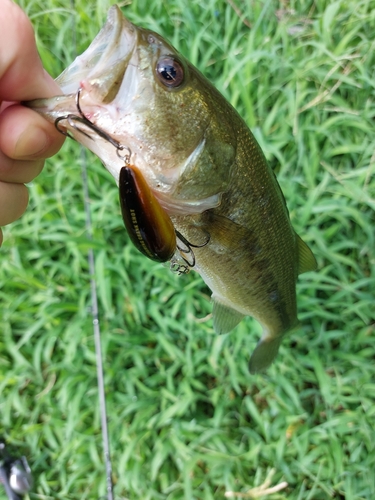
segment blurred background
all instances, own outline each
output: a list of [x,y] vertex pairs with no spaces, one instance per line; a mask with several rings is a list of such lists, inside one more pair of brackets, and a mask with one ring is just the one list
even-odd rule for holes
[[[248,371],[248,360],[262,329],[249,317],[231,333],[220,337],[213,333],[209,290],[195,272],[179,277],[140,254],[131,244],[121,221],[116,184],[97,159],[87,152],[90,207],[93,224],[93,242],[88,239],[85,220],[80,147],[68,139],[59,154],[48,161],[42,174],[30,186],[30,205],[24,217],[4,229],[4,243],[0,251],[0,435],[27,457],[36,481],[30,499],[84,500],[104,498],[106,493],[91,310],[90,279],[87,260],[88,248],[94,248],[104,360],[107,405],[116,499],[222,499],[229,490],[245,494],[263,483],[273,468],[272,485],[287,481],[288,487],[267,498],[292,500],[375,499],[375,335],[375,126],[375,58],[374,53],[375,11],[372,0],[316,1],[205,0],[136,0],[120,4],[129,20],[163,35],[214,83],[248,123],[274,169],[284,193],[294,227],[315,253],[319,270],[300,276],[297,289],[301,328],[285,338],[276,361],[266,374],[251,376]],[[103,24],[111,2],[106,0],[44,1],[18,1],[34,24],[39,51],[47,71],[55,77],[91,42]]]

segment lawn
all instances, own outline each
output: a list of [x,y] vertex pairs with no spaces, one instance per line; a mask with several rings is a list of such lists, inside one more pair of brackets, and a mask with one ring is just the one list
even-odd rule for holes
[[[89,152],[84,158],[78,145],[68,139],[59,153],[48,161],[42,174],[30,186],[30,205],[24,217],[4,230],[4,244],[0,251],[1,332],[0,337],[0,435],[28,458],[36,480],[30,499],[88,500],[105,498],[106,492],[92,320],[88,250],[94,251],[104,365],[108,419],[116,500],[221,500],[229,490],[243,494],[263,483],[273,470],[271,487],[286,481],[289,486],[268,496],[266,500],[371,500],[375,498],[375,68],[375,10],[373,0],[258,1],[241,0],[133,0],[122,7],[129,20],[163,34],[202,71],[240,112],[258,139],[283,188],[294,227],[313,250],[318,262],[318,270],[300,276],[297,289],[301,328],[285,338],[276,361],[265,375],[249,375],[248,360],[260,334],[260,326],[249,317],[228,335],[217,336],[212,329],[210,292],[196,273],[178,277],[164,267],[145,258],[131,244],[122,224],[115,181]],[[55,77],[89,44],[103,23],[110,1],[76,0],[76,4],[54,0],[19,2],[34,23],[40,55],[47,70]],[[81,166],[87,162],[93,237],[91,242],[86,231]]]

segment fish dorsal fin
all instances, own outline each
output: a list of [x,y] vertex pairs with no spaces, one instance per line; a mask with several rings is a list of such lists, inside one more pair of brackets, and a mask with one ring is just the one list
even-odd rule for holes
[[239,322],[243,319],[244,315],[230,307],[225,305],[216,298],[214,297],[212,298],[213,304],[213,323],[214,329],[217,334],[222,334],[230,332]]
[[317,263],[315,258],[312,252],[306,243],[296,234],[297,239],[298,249],[298,274],[302,274],[302,273],[310,271],[314,271],[317,267]]

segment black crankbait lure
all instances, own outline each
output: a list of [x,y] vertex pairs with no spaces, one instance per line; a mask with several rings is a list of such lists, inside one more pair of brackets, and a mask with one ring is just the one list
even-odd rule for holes
[[139,169],[132,165],[126,165],[120,170],[119,183],[119,193],[122,216],[125,226],[132,241],[138,250],[150,259],[160,262],[166,262],[170,260],[176,251],[176,234],[171,219],[162,207],[149,187]]

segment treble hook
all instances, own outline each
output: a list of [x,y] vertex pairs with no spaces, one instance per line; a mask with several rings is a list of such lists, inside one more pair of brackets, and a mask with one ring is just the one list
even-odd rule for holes
[[[61,121],[66,120],[71,128],[82,134],[93,141],[93,137],[90,134],[84,127],[111,144],[116,148],[116,153],[119,158],[124,161],[125,166],[129,166],[132,153],[129,147],[122,144],[92,122],[84,115],[80,102],[81,94],[83,89],[80,87],[75,96],[75,101],[78,114],[69,113],[56,119],[54,124],[57,130],[64,135],[76,140],[74,136],[67,130],[60,126]],[[206,232],[207,239],[203,244],[199,245],[194,244],[188,241],[179,231],[175,230],[177,240],[176,247],[180,254],[179,263],[173,257],[171,261],[171,270],[180,274],[189,273],[189,269],[194,267],[196,262],[195,256],[192,248],[201,248],[207,245],[210,240],[210,234]],[[181,259],[185,263],[181,265]]]
[[[175,230],[176,235],[178,239],[187,247],[183,248],[178,242],[176,244],[177,248],[180,252],[181,257],[188,267],[193,268],[196,262],[194,253],[192,248],[203,248],[209,243],[210,239],[210,234],[206,231],[207,240],[203,244],[199,245],[193,244],[186,239],[179,231]],[[192,256],[190,262],[187,257],[188,255]]]
[[[60,121],[67,120],[70,127],[92,140],[94,139],[88,132],[78,125],[83,125],[92,131],[100,137],[115,147],[117,155],[120,159],[124,160],[125,164],[129,163],[131,155],[131,151],[129,147],[122,144],[92,122],[84,115],[80,103],[80,99],[82,91],[81,86],[77,92],[75,98],[76,107],[79,115],[71,113],[57,118],[54,123],[56,129],[64,135],[74,140],[76,140],[74,136],[67,131],[60,127]],[[122,151],[126,151],[125,155],[120,154]]]

